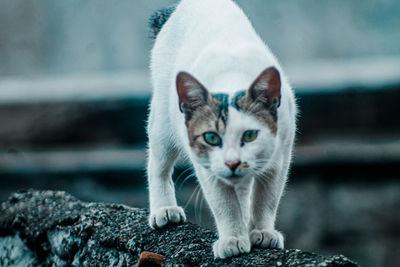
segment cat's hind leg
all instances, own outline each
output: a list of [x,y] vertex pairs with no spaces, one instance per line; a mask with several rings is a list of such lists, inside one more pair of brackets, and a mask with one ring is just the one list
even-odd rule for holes
[[158,121],[158,124],[155,123],[152,114],[150,115],[148,130],[149,139],[148,160],[147,170],[150,201],[150,210],[149,223],[152,228],[161,228],[172,223],[180,223],[186,221],[186,217],[183,209],[176,204],[174,183],[172,179],[172,174],[174,165],[178,156],[178,151],[174,146],[169,135],[161,121]]

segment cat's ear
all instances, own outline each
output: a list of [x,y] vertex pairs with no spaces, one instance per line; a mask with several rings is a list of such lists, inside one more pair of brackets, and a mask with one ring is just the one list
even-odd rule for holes
[[279,71],[274,67],[269,67],[262,72],[252,84],[249,89],[249,93],[253,101],[259,101],[265,104],[268,109],[275,110],[280,106],[281,94],[281,83]]
[[180,72],[177,76],[176,81],[176,85],[179,101],[179,107],[181,112],[193,111],[202,106],[207,105],[208,92],[202,84],[195,78],[187,72]]

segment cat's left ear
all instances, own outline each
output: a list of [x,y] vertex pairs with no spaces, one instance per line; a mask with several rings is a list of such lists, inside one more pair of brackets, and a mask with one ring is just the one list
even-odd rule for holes
[[265,104],[267,108],[276,110],[280,106],[281,94],[281,81],[279,71],[274,67],[269,67],[262,72],[252,84],[249,89],[249,93],[253,101],[259,101]]
[[179,101],[179,105],[180,111],[184,113],[194,111],[198,108],[207,104],[208,92],[202,84],[195,78],[187,72],[180,72],[177,76],[176,81],[176,85]]

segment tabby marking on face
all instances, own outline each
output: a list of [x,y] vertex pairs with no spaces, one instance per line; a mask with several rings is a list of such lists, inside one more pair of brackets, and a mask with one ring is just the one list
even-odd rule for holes
[[205,131],[214,131],[220,135],[224,135],[228,116],[228,110],[226,107],[227,100],[225,96],[221,95],[214,96],[209,94],[208,97],[207,105],[202,106],[191,112],[191,116],[186,116],[186,122],[187,130],[189,137],[189,144],[192,148],[198,157],[205,157],[210,150],[215,148],[205,143],[202,136]]
[[232,100],[231,105],[238,110],[252,115],[258,120],[268,126],[273,134],[276,135],[277,131],[277,118],[276,111],[272,108],[266,108],[265,104],[261,101],[253,100],[248,91],[241,91],[235,95]]

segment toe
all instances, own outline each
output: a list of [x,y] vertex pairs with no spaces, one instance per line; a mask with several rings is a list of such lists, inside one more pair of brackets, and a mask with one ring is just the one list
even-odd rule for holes
[[244,237],[228,237],[224,238],[221,238],[214,243],[213,250],[215,258],[225,259],[226,258],[241,254],[250,252],[251,245],[249,239]]
[[264,248],[277,248],[281,249],[283,248],[284,240],[283,235],[279,232],[275,230],[269,230],[265,229],[261,230],[255,229],[251,231],[250,236],[250,241],[252,245],[252,246]]
[[149,223],[150,227],[155,228],[160,228],[164,227],[169,224],[176,223],[181,223],[186,221],[186,217],[184,212],[182,208],[180,207],[174,206],[172,207],[163,207],[158,209],[154,212],[152,212],[149,218]]

